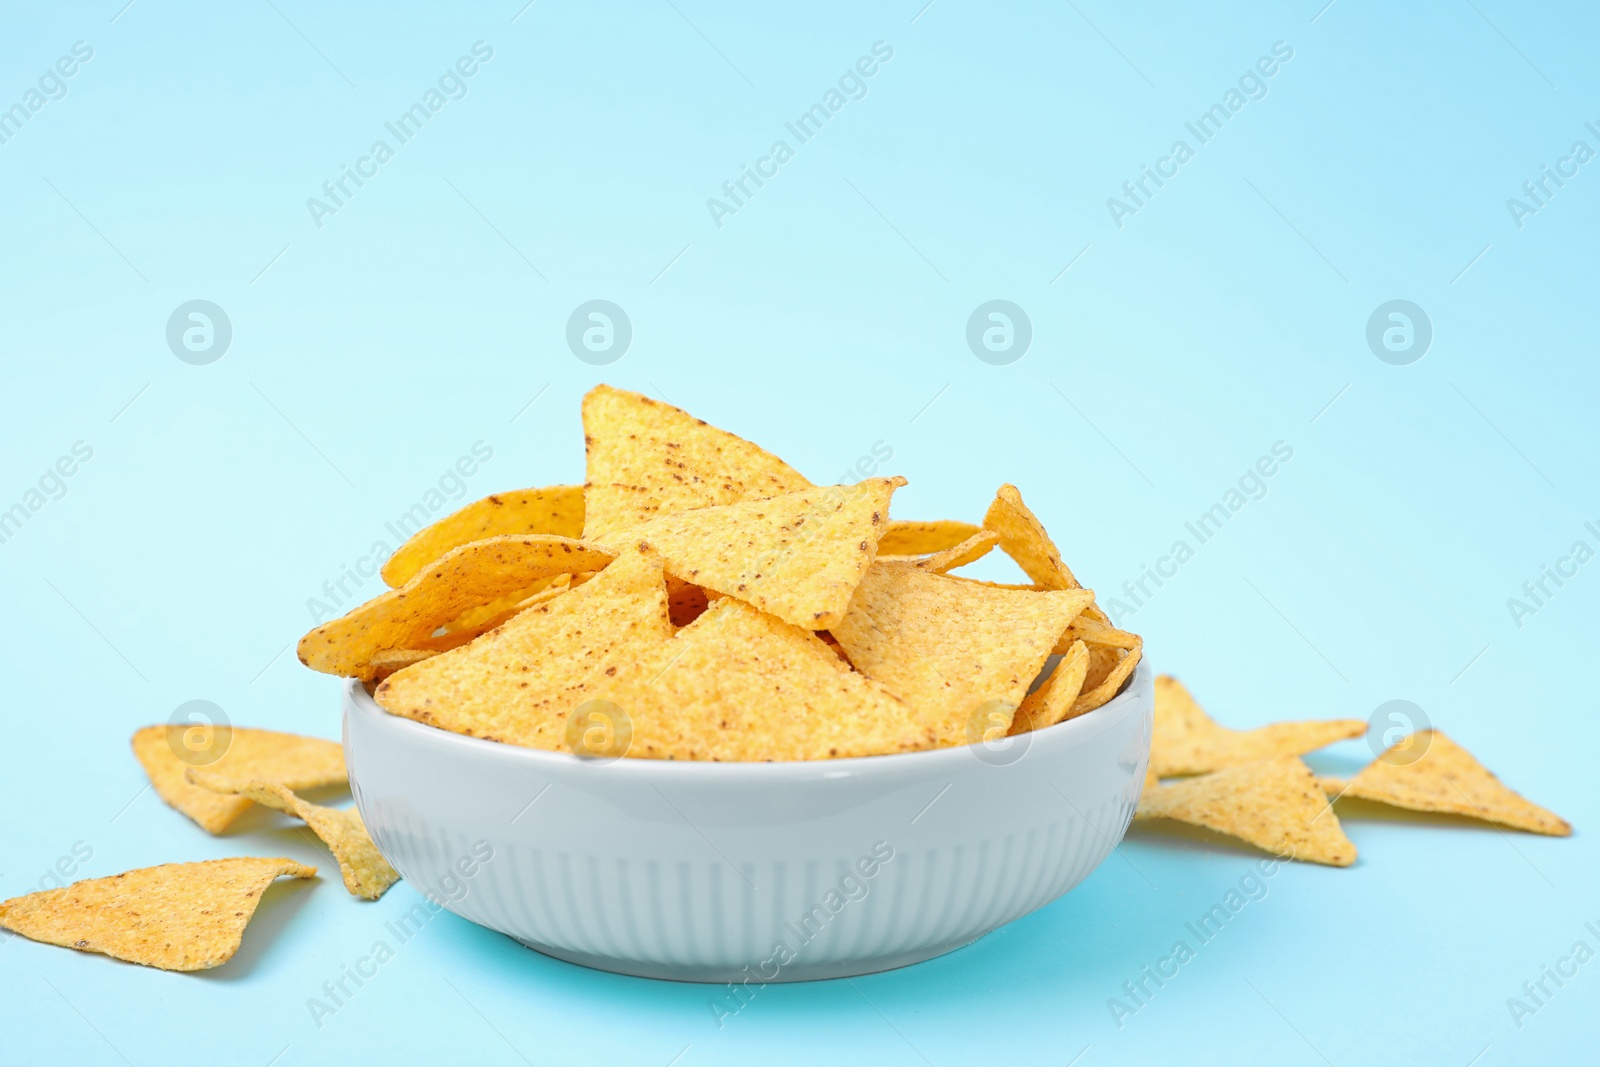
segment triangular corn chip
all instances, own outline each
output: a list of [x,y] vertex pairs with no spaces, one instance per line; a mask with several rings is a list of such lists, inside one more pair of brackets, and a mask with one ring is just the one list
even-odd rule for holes
[[403,586],[386,592],[306,634],[298,645],[299,660],[316,671],[365,679],[371,677],[371,655],[383,648],[415,648],[441,625],[473,607],[525,588],[544,576],[604,568],[614,554],[598,546],[553,535],[505,535],[463,545],[428,564]]
[[235,858],[143,868],[19,897],[0,903],[0,926],[36,941],[110,956],[121,960],[177,972],[212,969],[233,957],[264,890],[280,875],[313,878],[315,869],[284,858]]
[[1075,704],[1082,690],[1089,663],[1088,650],[1082,642],[1077,642],[1063,654],[1060,662],[1044,684],[1024,697],[1016,712],[1009,734],[1013,735],[1050,726],[1082,713],[1075,711]]
[[743,439],[712,426],[679,409],[638,394],[600,385],[583,397],[582,414],[586,446],[586,513],[584,537],[605,542],[623,529],[660,515],[775,496],[811,487],[808,481],[776,456]]
[[[983,527],[998,534],[1001,549],[1015,561],[1032,581],[1046,589],[1075,589],[1081,587],[1042,524],[1024,502],[1016,486],[1007,484],[1000,487],[984,518]],[[1106,617],[1097,604],[1084,612],[1093,620],[1107,622]]]
[[794,625],[813,630],[829,628],[841,618],[859,581],[874,559],[892,494],[905,479],[873,478],[848,486],[817,487],[770,498],[664,515],[628,530],[628,542],[647,543],[661,553],[670,576],[743,600]]
[[390,712],[459,733],[535,748],[563,751],[567,715],[587,698],[597,682],[636,661],[639,657],[673,635],[660,557],[630,549],[590,582],[518,614],[496,630],[468,644],[391,674],[375,689],[375,700]]
[[984,530],[953,547],[937,552],[917,561],[919,567],[929,572],[942,574],[973,562],[988,554],[999,541],[998,534]]
[[576,539],[582,536],[585,519],[583,487],[579,486],[554,486],[498,493],[474,502],[420,530],[396,550],[382,568],[381,575],[386,584],[397,588],[405,584],[429,563],[461,545],[495,536],[518,534],[546,534]]
[[468,610],[438,628],[446,634],[471,631],[477,633],[485,632],[520,610],[558,595],[570,586],[573,574],[558,574],[540,580],[527,587]]
[[[1118,695],[1142,657],[1142,647],[1137,645],[1130,650],[1123,651],[1114,649],[1092,648],[1088,649],[1089,668],[1086,672],[1084,687],[1073,707],[1072,714],[1077,715],[1099,708]],[[1108,653],[1115,661],[1102,673],[1094,668],[1100,666],[1095,662],[1099,656]]]
[[1332,796],[1364,800],[1416,811],[1456,814],[1535,833],[1557,836],[1569,836],[1572,828],[1568,822],[1511,790],[1469,753],[1438,730],[1424,730],[1392,746],[1349,781],[1322,780]]
[[1155,704],[1151,762],[1160,777],[1203,774],[1231,766],[1278,755],[1301,755],[1341,740],[1363,736],[1368,723],[1358,719],[1282,722],[1240,732],[1217,724],[1200,707],[1178,679],[1162,675],[1155,680]]
[[954,520],[904,521],[891,519],[880,543],[880,556],[920,556],[947,550],[957,546],[982,532],[982,528],[973,524]]
[[1347,867],[1356,859],[1356,848],[1345,835],[1313,773],[1297,756],[1286,755],[1244,764],[1201,777],[1146,789],[1137,805],[1136,820],[1170,818],[1238,838],[1281,857]]
[[169,724],[144,727],[131,737],[132,749],[161,799],[213,834],[221,834],[252,804],[244,798],[221,796],[187,782],[185,772],[193,766],[223,774],[279,783],[296,790],[344,784],[348,780],[340,742],[273,731],[227,726],[182,726]]
[[345,887],[352,895],[374,900],[380,898],[400,877],[374,845],[358,813],[309,803],[281,784],[257,780],[243,780],[204,769],[191,768],[186,775],[191,783],[220,794],[234,795],[300,818],[329,848],[339,865]]
[[914,722],[911,709],[875,683],[855,673],[816,636],[730,597],[716,601],[693,623],[599,691],[631,721],[631,756],[650,758],[735,761],[786,761],[874,755],[928,747],[932,742]]
[[[1053,653],[1062,655],[1076,642],[1081,641],[1092,649],[1132,650],[1141,647],[1142,641],[1139,635],[1118,629],[1107,622],[1085,615],[1076,620],[1060,638]],[[1108,667],[1105,674],[1112,668]]]
[[1093,601],[1088,590],[1037,592],[997,589],[919,570],[913,563],[875,563],[862,580],[843,620],[830,629],[856,669],[911,705],[917,719],[941,745],[967,744],[978,738],[968,736],[973,714],[997,701],[1015,711],[1043,665],[1060,632]]

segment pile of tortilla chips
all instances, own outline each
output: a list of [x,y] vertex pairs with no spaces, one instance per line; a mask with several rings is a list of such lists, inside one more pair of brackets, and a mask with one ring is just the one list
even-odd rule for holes
[[1157,677],[1151,757],[1135,819],[1142,821],[1170,819],[1224,834],[1284,857],[1342,867],[1353,864],[1357,854],[1332,807],[1343,798],[1406,810],[1462,816],[1500,827],[1556,836],[1570,835],[1569,823],[1510,790],[1466,751],[1438,730],[1422,730],[1392,745],[1349,781],[1316,776],[1299,757],[1334,742],[1364,735],[1369,724],[1362,720],[1280,722],[1251,730],[1232,730],[1213,721],[1175,677]]
[[[1112,626],[1013,485],[1001,486],[982,523],[893,521],[890,501],[905,479],[875,476],[849,485],[814,485],[782,460],[741,438],[645,396],[600,385],[581,405],[587,461],[585,484],[503,492],[474,503],[415,534],[381,570],[389,591],[308,633],[299,643],[299,658],[314,670],[361,679],[388,712],[478,738],[587,756],[744,761],[800,760],[885,754],[964,744],[1050,726],[1101,707],[1125,686],[1142,654],[1142,639]],[[1030,581],[1006,586],[952,574],[997,547],[1014,559]]]

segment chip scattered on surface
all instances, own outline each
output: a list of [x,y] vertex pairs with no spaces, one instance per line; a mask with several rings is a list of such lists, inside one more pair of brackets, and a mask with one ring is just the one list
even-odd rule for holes
[[194,971],[215,968],[233,957],[264,890],[281,875],[312,879],[316,870],[285,858],[235,858],[149,867],[22,896],[0,903],[0,926],[36,941],[103,954],[125,961],[173,971]]
[[373,900],[380,898],[400,877],[374,845],[358,813],[309,803],[281,784],[256,780],[243,780],[202,769],[191,768],[186,776],[191,783],[219,794],[235,795],[299,818],[328,846],[339,865],[345,887],[353,895]]
[[187,782],[185,772],[193,766],[221,774],[278,783],[292,789],[307,789],[344,784],[347,780],[342,747],[335,741],[266,730],[226,726],[183,726],[168,724],[140,728],[131,739],[133,751],[161,799],[213,834],[223,833],[252,803],[243,797],[222,796]]
[[1172,676],[1159,676],[1155,681],[1155,704],[1151,762],[1161,778],[1206,773],[1272,756],[1301,755],[1333,743],[1361,736],[1368,730],[1365,720],[1318,720],[1276,723],[1250,730],[1235,730],[1219,725],[1203,711],[1183,685]]
[[698,619],[597,692],[619,710],[632,734],[626,754],[648,758],[738,761],[786,761],[874,755],[928,747],[931,741],[914,719],[912,709],[877,684],[855,672],[811,631],[788,624],[729,596],[710,606]]
[[582,415],[586,447],[586,514],[584,537],[603,542],[629,527],[660,515],[771,497],[812,487],[810,482],[778,457],[731,433],[712,426],[679,409],[638,394],[600,384],[583,398]]
[[1287,755],[1248,763],[1184,781],[1147,788],[1139,800],[1135,821],[1166,818],[1209,829],[1247,842],[1280,857],[1344,867],[1356,861],[1356,849],[1344,833],[1313,773],[1297,756]]
[[1507,827],[1554,836],[1571,835],[1570,823],[1512,791],[1468,752],[1437,729],[1418,732],[1392,746],[1348,782],[1332,779],[1318,779],[1330,796],[1364,800],[1416,811],[1463,815]]
[[380,683],[373,696],[389,712],[460,733],[533,748],[563,750],[567,715],[590,696],[597,682],[631,665],[673,635],[660,557],[633,549],[625,553],[591,581],[548,602],[523,611],[498,629],[464,646],[396,672]]
[[582,486],[555,486],[498,493],[474,502],[420,530],[397,549],[381,569],[382,580],[391,587],[403,586],[429,563],[461,545],[495,536],[521,534],[546,534],[576,539],[582,536],[585,521],[584,492]]
[[1075,708],[1086,677],[1089,661],[1088,648],[1081,642],[1076,642],[1065,652],[1056,668],[1041,686],[1023,698],[1008,732],[1013,735],[1050,726],[1082,713]]
[[[905,562],[879,562],[867,571],[843,619],[830,629],[856,669],[911,705],[918,719],[940,745],[967,744],[979,739],[970,735],[973,715],[996,701],[1016,710],[1067,625],[1094,601],[1091,590],[1040,592],[998,589],[925,571]],[[1007,730],[1013,719],[995,725]]]
[[596,545],[552,535],[505,535],[463,545],[428,564],[401,588],[390,590],[306,634],[299,642],[298,655],[302,662],[316,671],[370,679],[372,654],[384,648],[416,648],[440,626],[467,610],[527,587],[540,578],[603,568],[615,554]]
[[915,521],[891,520],[880,542],[879,551],[882,556],[921,556],[949,550],[982,533],[984,529],[974,524],[953,520]]
[[647,543],[661,554],[669,576],[737,598],[793,624],[810,630],[828,629],[841,619],[855,589],[875,557],[893,491],[905,482],[900,478],[873,478],[848,486],[815,487],[781,496],[664,515],[626,531],[629,542]]

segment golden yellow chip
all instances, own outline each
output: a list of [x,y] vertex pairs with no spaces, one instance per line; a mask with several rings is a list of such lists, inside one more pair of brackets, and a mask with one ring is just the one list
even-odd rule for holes
[[600,385],[586,395],[581,406],[586,445],[585,538],[605,542],[623,529],[660,515],[775,496],[809,488],[811,483],[776,456],[735,435],[716,428],[679,409],[638,394]]
[[[1002,550],[1014,560],[1033,582],[1046,589],[1074,589],[1082,587],[1065,563],[1057,547],[1033,512],[1027,507],[1015,485],[1006,484],[1001,487],[984,518],[983,527],[996,533]],[[1085,612],[1091,619],[1102,622],[1109,621],[1097,604]]]
[[557,595],[569,587],[573,576],[569,574],[558,574],[538,581],[525,588],[467,610],[438,628],[446,634],[471,631],[481,633],[504,621],[517,611]]
[[1242,840],[1280,857],[1344,867],[1356,861],[1356,848],[1345,835],[1313,773],[1297,756],[1287,755],[1240,765],[1200,777],[1146,789],[1139,802],[1135,820],[1166,818],[1209,829]]
[[40,942],[111,956],[120,960],[175,971],[212,969],[233,957],[264,890],[282,874],[311,879],[316,870],[285,858],[235,858],[143,868],[0,902],[0,927]]
[[374,654],[370,662],[372,678],[380,681],[399,670],[439,654],[441,650],[431,649],[384,649]]
[[1405,739],[1390,748],[1346,783],[1333,779],[1325,781],[1334,796],[1375,802],[1415,811],[1457,814],[1516,829],[1554,836],[1571,835],[1570,823],[1512,791],[1462,747],[1437,730],[1425,730]]
[[662,554],[668,575],[745,601],[788,622],[812,630],[829,628],[842,617],[854,590],[874,558],[892,493],[905,479],[872,478],[849,486],[816,487],[775,497],[664,515],[626,531],[627,543],[647,543]]
[[[942,745],[966,744],[980,739],[968,734],[974,715],[997,702],[1015,711],[1046,660],[1060,632],[1092,602],[1093,593],[1086,590],[1039,592],[999,589],[927,572],[907,563],[877,563],[865,575],[842,621],[830,629],[856,669],[911,705],[917,720]],[[1008,713],[1004,724],[986,718],[987,725],[1008,728],[1014,719]]]
[[[1120,658],[1091,688],[1085,680],[1085,689],[1081,692],[1073,706],[1072,715],[1079,715],[1098,708],[1117,696],[1142,657],[1142,647],[1137,646],[1130,650],[1124,651],[1110,650]],[[1096,648],[1095,652],[1103,651]]]
[[585,521],[583,488],[579,486],[555,486],[498,493],[472,503],[424,528],[412,536],[390,557],[380,572],[386,584],[397,588],[404,585],[427,565],[453,549],[472,542],[503,535],[544,534],[576,539],[582,536]]
[[347,780],[342,748],[339,742],[265,730],[225,726],[181,726],[169,724],[146,727],[137,731],[131,739],[133,751],[161,799],[213,834],[223,833],[250,805],[250,800],[221,796],[188,783],[184,774],[188,768],[197,767],[221,773],[280,783],[296,790],[344,784]]
[[990,531],[983,530],[954,547],[934,553],[916,562],[919,567],[930,572],[942,574],[971,563],[987,555],[998,542],[998,535]]
[[692,760],[779,761],[865,756],[928,747],[932,742],[913,720],[911,709],[875,683],[855,673],[811,631],[790,625],[729,596],[715,602],[695,621],[598,691],[609,709],[606,736],[616,738],[623,722],[632,739],[619,744],[633,757]]
[[281,784],[265,781],[240,779],[203,769],[191,768],[187,774],[188,782],[219,794],[234,795],[300,818],[329,848],[339,865],[344,885],[352,895],[374,900],[380,898],[400,877],[374,845],[358,813],[309,803]]
[[468,644],[390,675],[375,689],[376,702],[392,713],[459,733],[534,748],[564,750],[567,715],[590,695],[595,685],[636,660],[673,635],[660,557],[631,549],[586,584],[519,614],[496,630]]
[[1082,713],[1075,710],[1075,704],[1081,692],[1087,673],[1089,658],[1087,647],[1080,641],[1075,643],[1065,652],[1056,668],[1040,687],[1023,698],[1008,732],[1013,735],[1050,726]]
[[1176,678],[1162,675],[1155,680],[1155,703],[1151,761],[1161,778],[1200,774],[1277,755],[1301,755],[1341,740],[1362,736],[1368,730],[1366,721],[1354,719],[1283,722],[1243,731],[1225,728],[1211,719]]
[[324,673],[371,678],[371,655],[384,648],[416,648],[441,625],[471,608],[526,587],[544,576],[603,568],[615,554],[598,546],[552,535],[505,535],[463,545],[428,564],[400,589],[390,590],[304,635],[297,650],[302,663]]
[[[1131,650],[1142,647],[1142,640],[1138,635],[1118,629],[1108,623],[1085,615],[1074,621],[1073,625],[1063,634],[1054,650],[1055,654],[1062,654],[1076,642],[1081,641],[1092,649]],[[1107,665],[1098,680],[1103,680],[1120,660],[1120,657],[1107,657]]]
[[891,519],[880,543],[880,555],[914,557],[945,551],[959,545],[982,532],[982,528],[973,524],[954,520],[904,521]]

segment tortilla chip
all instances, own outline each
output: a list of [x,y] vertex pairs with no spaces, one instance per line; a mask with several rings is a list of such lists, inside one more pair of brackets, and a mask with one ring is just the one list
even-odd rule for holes
[[375,690],[375,700],[389,712],[455,732],[532,748],[567,750],[564,734],[568,713],[593,695],[597,684],[673,636],[661,561],[657,555],[630,550],[586,584],[519,614],[496,630],[465,646],[431,658],[389,676]]
[[578,486],[554,486],[498,493],[477,501],[423,528],[400,546],[383,566],[380,576],[388,586],[397,588],[404,585],[429,563],[462,545],[496,536],[520,534],[544,534],[576,539],[582,536],[585,519],[583,488]]
[[281,784],[266,781],[241,779],[203,769],[190,768],[187,774],[188,782],[219,794],[235,795],[299,818],[328,846],[339,865],[345,887],[353,895],[371,900],[379,899],[400,877],[374,845],[358,813],[309,803]]
[[193,971],[215,968],[233,957],[264,890],[281,875],[312,879],[316,870],[285,858],[235,858],[143,868],[18,897],[0,903],[0,926],[36,941],[106,955],[129,962],[175,971]]
[[1088,650],[1082,642],[1076,642],[1062,657],[1061,661],[1043,685],[1023,698],[1009,730],[1011,735],[1047,727],[1082,713],[1074,709],[1087,673],[1089,659]]
[[948,550],[981,533],[983,528],[972,524],[953,520],[905,521],[891,519],[880,543],[880,556],[894,556],[917,557]]
[[1140,661],[1143,648],[1136,647],[1125,652],[1115,652],[1120,658],[1108,672],[1091,688],[1087,688],[1081,692],[1073,706],[1072,715],[1079,715],[1098,708],[1117,696]]
[[625,528],[664,514],[762,499],[810,488],[811,483],[776,456],[741,438],[711,426],[684,411],[636,393],[598,385],[583,398],[582,413],[586,447],[586,513],[584,537],[603,542]]
[[384,648],[416,648],[441,625],[469,609],[528,586],[542,577],[604,567],[615,554],[598,546],[553,535],[505,535],[463,545],[427,565],[400,589],[390,590],[304,635],[298,646],[299,659],[315,671],[369,679],[371,655]]
[[628,542],[646,543],[660,552],[670,576],[743,600],[794,625],[813,630],[829,628],[841,619],[855,588],[874,559],[892,494],[905,479],[870,478],[850,486],[817,487],[776,497],[664,515],[627,531]]
[[998,701],[1016,710],[1046,660],[1059,634],[1094,600],[1088,590],[1037,592],[995,589],[928,572],[906,563],[877,563],[862,580],[842,622],[830,628],[856,669],[911,705],[917,721],[942,745],[968,744],[968,723],[980,707]]
[[1362,736],[1367,731],[1367,722],[1355,719],[1282,722],[1240,732],[1219,725],[1204,712],[1181,683],[1171,676],[1159,676],[1155,681],[1155,703],[1151,761],[1160,777],[1204,774],[1232,766],[1280,755],[1302,755],[1338,741]]
[[[1118,629],[1110,624],[1085,615],[1076,620],[1062,636],[1054,650],[1054,654],[1064,654],[1072,644],[1081,641],[1092,649],[1131,650],[1142,647],[1142,639],[1139,635]],[[1119,661],[1120,657],[1107,657],[1108,665],[1096,681],[1101,681]]]
[[918,566],[929,572],[943,574],[951,570],[967,565],[988,554],[998,542],[998,535],[990,531],[981,531],[972,537],[953,547],[930,555],[918,561]]
[[167,804],[186,815],[211,834],[221,834],[251,805],[247,799],[221,796],[188,783],[185,770],[196,766],[218,773],[279,783],[296,790],[344,784],[348,781],[340,742],[265,730],[236,727],[182,727],[166,723],[137,730],[131,740],[133,750],[156,791]]
[[466,631],[485,632],[524,608],[551,598],[568,589],[573,576],[569,574],[558,574],[538,581],[525,588],[468,610],[438,628],[447,634]]
[[1200,777],[1147,789],[1139,800],[1135,820],[1170,818],[1238,838],[1281,857],[1344,867],[1356,861],[1356,849],[1342,830],[1311,770],[1295,755],[1285,755],[1240,765]]
[[369,664],[372,676],[376,680],[381,680],[398,671],[439,654],[441,650],[431,649],[384,649],[374,654]]
[[1554,836],[1570,836],[1572,828],[1567,821],[1510,790],[1468,752],[1437,729],[1421,731],[1391,747],[1339,789],[1336,796],[1371,801],[1410,810],[1463,815],[1507,827]]
[[[1015,486],[1007,484],[1001,487],[984,517],[983,528],[997,533],[1002,550],[1016,562],[1032,581],[1047,589],[1075,589],[1081,587],[1040,521],[1027,507]],[[1102,622],[1109,621],[1096,604],[1084,613],[1092,619]]]
[[716,601],[695,621],[619,676],[601,692],[632,720],[632,757],[732,761],[787,761],[875,755],[927,747],[932,743],[914,721],[911,709],[880,686],[855,673],[818,637],[730,597]]

